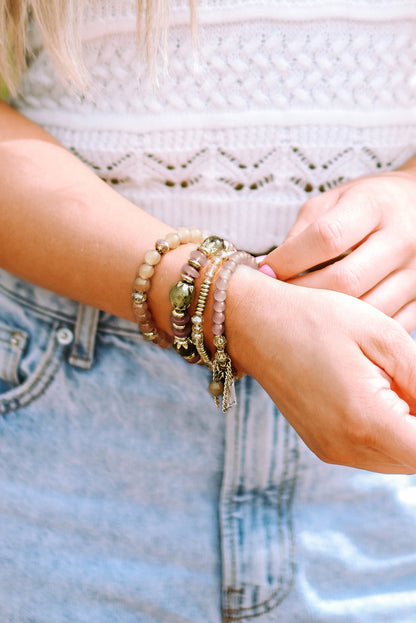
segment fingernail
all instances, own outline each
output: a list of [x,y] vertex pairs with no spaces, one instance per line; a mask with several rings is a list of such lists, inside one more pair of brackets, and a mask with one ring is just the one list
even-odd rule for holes
[[276,274],[271,267],[267,264],[263,264],[260,268],[259,270],[266,275],[271,277],[275,279],[277,279],[277,275]]

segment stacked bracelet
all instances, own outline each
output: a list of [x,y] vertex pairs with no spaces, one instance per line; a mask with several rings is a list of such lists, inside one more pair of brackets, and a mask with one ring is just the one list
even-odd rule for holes
[[152,278],[156,266],[167,252],[176,248],[181,244],[192,242],[199,244],[203,240],[204,236],[203,232],[197,228],[180,228],[176,231],[169,232],[163,239],[157,239],[154,247],[146,252],[144,258],[144,262],[140,265],[133,285],[132,298],[132,308],[135,319],[144,338],[164,348],[169,347],[172,343],[172,338],[165,332],[156,328],[147,300]]
[[172,288],[170,292],[170,298],[172,306],[172,311],[170,319],[173,336],[173,346],[178,353],[189,363],[198,363],[201,358],[197,348],[193,342],[190,335],[192,330],[191,321],[189,310],[193,302],[195,294],[195,280],[198,278],[201,268],[206,265],[209,259],[226,251],[229,252],[234,250],[235,248],[232,244],[216,236],[210,236],[204,240],[196,250],[192,251],[188,262],[181,267],[181,279]]
[[211,371],[212,367],[212,361],[205,347],[204,341],[203,322],[203,316],[211,285],[213,280],[221,265],[233,251],[222,251],[219,255],[215,256],[207,270],[205,272],[204,279],[201,285],[195,311],[191,319],[192,327],[191,339],[197,350],[201,360]]
[[237,377],[232,367],[231,359],[227,352],[226,347],[227,341],[225,335],[225,312],[227,293],[230,278],[235,271],[238,265],[246,265],[257,270],[258,266],[256,259],[248,253],[243,251],[237,251],[230,256],[225,263],[217,280],[214,295],[212,326],[213,339],[216,350],[212,363],[212,380],[209,386],[210,393],[214,396],[216,405],[219,406],[218,398],[222,395],[222,410],[224,414],[231,405],[235,403],[234,381]]

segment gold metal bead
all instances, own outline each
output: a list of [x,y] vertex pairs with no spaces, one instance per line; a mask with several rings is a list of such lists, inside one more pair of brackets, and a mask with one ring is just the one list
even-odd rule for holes
[[170,247],[168,241],[164,239],[158,239],[155,244],[155,248],[157,252],[161,255],[163,255],[167,253],[170,249]]
[[180,278],[181,276],[181,281],[183,281],[189,284],[193,285],[195,281],[195,279],[186,275],[182,273],[181,272]]
[[211,395],[215,397],[218,397],[222,395],[224,390],[224,384],[220,381],[219,381],[214,380],[209,383],[208,390]]
[[150,331],[148,332],[143,332],[142,335],[145,340],[149,341],[153,341],[156,337],[156,333],[154,331]]
[[132,300],[134,304],[141,305],[147,302],[148,297],[147,296],[147,292],[141,291],[135,291],[135,289],[132,293]]
[[188,260],[188,264],[195,268],[199,271],[201,268],[201,264],[197,261],[191,258],[189,259]]

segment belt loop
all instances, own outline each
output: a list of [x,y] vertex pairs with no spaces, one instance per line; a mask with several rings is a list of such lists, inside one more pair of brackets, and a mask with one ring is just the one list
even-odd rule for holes
[[75,327],[75,333],[74,340],[68,360],[71,365],[87,370],[91,368],[93,361],[96,335],[99,316],[99,310],[95,308],[79,303]]

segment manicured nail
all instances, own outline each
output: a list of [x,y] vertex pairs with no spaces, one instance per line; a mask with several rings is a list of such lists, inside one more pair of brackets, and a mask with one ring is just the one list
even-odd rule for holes
[[277,275],[276,274],[273,270],[268,264],[265,264],[261,266],[259,270],[266,275],[271,277],[275,279],[277,279]]

